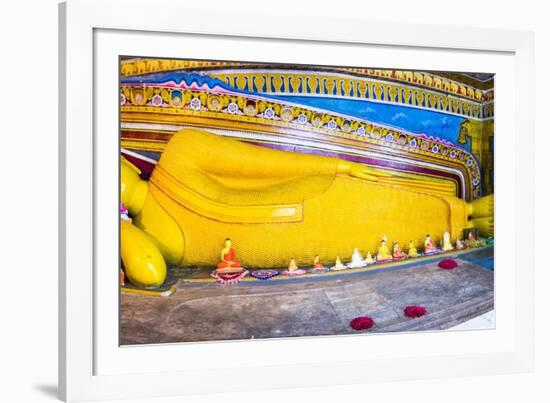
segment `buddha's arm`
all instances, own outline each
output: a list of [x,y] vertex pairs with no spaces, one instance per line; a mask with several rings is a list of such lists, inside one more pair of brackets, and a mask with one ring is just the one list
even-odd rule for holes
[[369,180],[376,180],[378,176],[391,176],[357,163],[341,160],[337,158],[276,150],[249,144],[241,141],[193,129],[187,129],[175,134],[171,141],[171,145],[165,152],[183,150],[187,161],[202,170],[220,177],[249,178],[288,178],[317,175],[328,175],[345,174]]
[[298,176],[305,176],[319,174],[336,174],[337,160],[330,158],[275,150],[250,144],[234,139],[228,138],[203,131],[188,129],[175,134],[165,153],[182,151],[185,159],[197,168],[203,171],[220,177],[255,178],[261,177],[272,178],[290,178]]
[[242,180],[260,185],[272,180],[321,175],[342,175],[354,177],[387,185],[419,190],[429,193],[454,194],[454,186],[447,184],[422,181],[415,178],[396,176],[390,173],[371,168],[365,165],[333,157],[312,155],[303,153],[282,151],[249,144],[238,140],[194,129],[185,129],[175,134],[171,140],[170,145],[164,153],[166,157],[176,161],[181,160],[181,164],[190,164],[202,171],[222,179]]

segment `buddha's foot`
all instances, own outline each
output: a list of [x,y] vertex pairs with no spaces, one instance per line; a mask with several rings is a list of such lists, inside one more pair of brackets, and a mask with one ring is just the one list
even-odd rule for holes
[[489,195],[477,199],[469,203],[468,202],[469,224],[478,230],[480,235],[488,237],[494,237],[494,195]]

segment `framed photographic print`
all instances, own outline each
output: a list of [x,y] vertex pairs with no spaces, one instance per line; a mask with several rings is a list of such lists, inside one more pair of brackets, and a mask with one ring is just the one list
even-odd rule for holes
[[251,17],[212,11],[208,30],[196,20],[178,18],[193,11],[171,1],[96,2],[74,0],[60,5],[60,212],[60,391],[65,400],[164,396],[267,388],[275,378],[280,386],[291,387],[525,371],[533,367],[532,316],[533,259],[524,247],[533,243],[532,189],[532,37],[531,33],[433,26],[399,25],[387,31],[382,23],[289,17],[283,22],[259,13]]

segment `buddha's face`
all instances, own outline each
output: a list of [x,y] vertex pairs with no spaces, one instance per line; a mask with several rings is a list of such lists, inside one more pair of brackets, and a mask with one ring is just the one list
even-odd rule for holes
[[226,248],[230,248],[231,246],[231,241],[230,239],[226,239],[224,245]]

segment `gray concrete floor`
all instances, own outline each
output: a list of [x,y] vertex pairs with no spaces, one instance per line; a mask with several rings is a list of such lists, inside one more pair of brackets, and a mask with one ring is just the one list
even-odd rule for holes
[[[164,298],[121,294],[121,345],[140,344],[304,336],[347,334],[357,333],[348,324],[356,316],[371,316],[376,324],[369,332],[385,332],[447,329],[493,309],[493,272],[480,262],[492,258],[493,250],[489,248],[458,257],[459,268],[448,271],[439,269],[436,261],[402,269],[348,276],[334,277],[313,281],[272,281],[245,283],[225,287],[214,283],[191,284],[179,281],[175,295]],[[429,313],[420,319],[404,318],[403,309],[409,305],[424,305]]]

